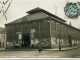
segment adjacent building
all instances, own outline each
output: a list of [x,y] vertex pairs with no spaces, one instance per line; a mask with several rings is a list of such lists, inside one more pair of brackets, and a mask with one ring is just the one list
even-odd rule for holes
[[6,29],[1,27],[0,28],[0,48],[6,48]]
[[8,49],[10,46],[14,46],[15,44],[19,44],[20,47],[31,47],[38,48],[39,44],[40,45],[44,48],[54,48],[59,46],[59,43],[62,47],[71,46],[80,45],[80,30],[72,26],[65,23],[66,21],[63,19],[50,13],[47,11],[38,7],[36,8],[31,10],[27,12],[29,14],[25,16],[18,19],[7,24],[5,24],[6,29],[6,33],[7,39],[6,38],[7,42],[6,40],[7,46]]

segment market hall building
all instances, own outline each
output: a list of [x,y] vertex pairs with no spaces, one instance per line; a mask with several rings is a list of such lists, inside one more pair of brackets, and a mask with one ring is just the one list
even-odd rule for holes
[[32,48],[30,47],[34,46],[34,48],[39,48],[37,47],[41,44],[42,47],[45,48],[55,48],[59,46],[60,43],[61,47],[71,46],[80,45],[80,30],[72,26],[65,23],[66,21],[61,18],[50,13],[45,10],[38,7],[36,8],[35,8],[27,12],[29,14],[25,16],[18,19],[7,24],[5,24],[6,29],[6,33],[7,39],[6,38],[7,42],[6,40],[7,45],[6,46],[7,48],[11,48],[11,46],[15,46],[17,44],[21,47],[28,47]]

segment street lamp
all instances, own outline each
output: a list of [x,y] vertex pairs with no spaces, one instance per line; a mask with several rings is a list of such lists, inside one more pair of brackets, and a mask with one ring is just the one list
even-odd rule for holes
[[61,36],[60,35],[62,34],[59,34],[59,51],[61,51],[61,41],[60,40]]
[[39,20],[39,39],[40,39],[39,43],[40,41],[39,46],[39,53],[42,51],[41,40],[40,28],[41,22]]

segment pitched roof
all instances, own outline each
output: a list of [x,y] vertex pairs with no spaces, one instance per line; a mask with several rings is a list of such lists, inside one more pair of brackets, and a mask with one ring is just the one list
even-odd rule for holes
[[49,12],[45,10],[38,7],[36,8],[35,8],[27,12],[27,13],[32,14],[36,13],[37,12],[41,12],[46,13],[46,14],[55,18],[59,19],[59,21],[61,21],[66,22],[66,21],[59,17],[53,14],[52,14]]
[[36,8],[35,8],[27,12],[26,13],[32,14],[30,13],[36,12],[42,10],[42,9],[38,7]]
[[[50,17],[56,18],[60,21],[65,22],[66,22],[66,21],[50,13],[45,10],[42,9],[38,7],[36,8],[31,10],[26,13],[30,14],[26,16],[24,16],[16,20],[9,23],[8,24],[21,23],[22,22],[35,20],[40,19],[46,18],[52,16]],[[36,14],[36,12],[37,12],[37,13]],[[6,24],[5,23],[5,25],[6,25]]]
[[11,24],[18,23],[22,22],[22,18],[24,17],[22,17],[9,23],[6,24]]
[[35,20],[41,19],[49,17],[50,16],[48,16],[42,12],[38,12],[40,13],[37,13],[25,16],[18,19],[7,24],[11,24],[24,22]]
[[27,21],[29,21],[41,19],[49,17],[49,16],[43,13],[43,12],[39,12],[34,14],[29,15],[25,18],[27,18]]

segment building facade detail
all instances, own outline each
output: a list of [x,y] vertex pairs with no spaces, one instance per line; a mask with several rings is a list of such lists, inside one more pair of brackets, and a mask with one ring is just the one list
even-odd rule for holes
[[34,48],[38,48],[39,44],[41,44],[43,48],[54,48],[59,46],[59,42],[60,43],[62,47],[78,45],[80,45],[80,30],[72,26],[65,23],[66,21],[46,11],[40,8],[36,8],[27,12],[29,15],[23,17],[7,24],[5,24],[6,28],[7,39],[6,44],[7,42],[7,48],[11,48],[9,47],[16,45],[14,44],[19,44],[20,47],[33,47],[34,45]]

